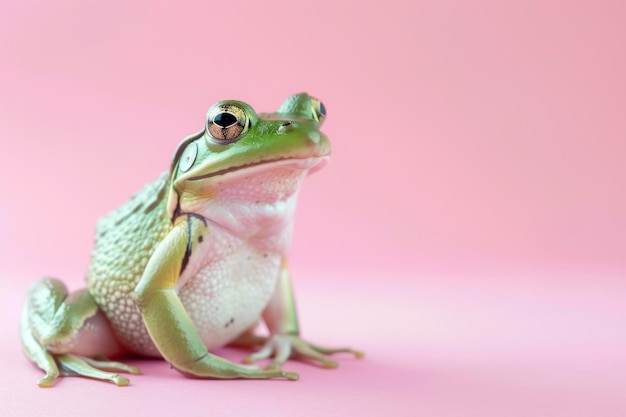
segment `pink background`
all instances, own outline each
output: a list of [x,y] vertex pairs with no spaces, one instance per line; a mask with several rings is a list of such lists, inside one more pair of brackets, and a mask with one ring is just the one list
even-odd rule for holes
[[[145,409],[156,415],[257,415],[626,416],[626,77],[626,8],[621,2],[521,1],[438,2],[389,0],[382,2],[345,1],[185,2],[24,1],[0,3],[0,187],[0,366],[0,409],[3,415],[134,415]],[[201,381],[184,378],[160,362],[133,361],[145,372],[124,389],[97,382],[66,378],[50,391],[35,387],[41,373],[22,357],[16,333],[18,312],[25,290],[37,277],[50,274],[62,277],[73,289],[81,286],[92,243],[95,220],[167,167],[173,150],[182,137],[201,128],[207,107],[224,98],[242,99],[263,112],[275,109],[287,95],[304,90],[322,99],[330,112],[324,129],[334,143],[332,163],[309,179],[302,193],[291,259],[305,335],[319,342],[353,345],[369,353],[364,361],[345,359],[335,372],[290,362],[288,368],[301,372],[300,382]],[[238,361],[242,352],[226,351],[227,356]]]

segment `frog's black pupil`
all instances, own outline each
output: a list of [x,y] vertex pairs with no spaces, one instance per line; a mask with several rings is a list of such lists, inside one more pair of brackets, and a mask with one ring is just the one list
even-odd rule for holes
[[237,123],[237,118],[233,114],[225,112],[223,112],[218,114],[214,117],[213,122],[223,128],[230,126],[236,123]]
[[321,102],[320,101],[319,108],[319,112],[322,116],[326,116],[326,110],[324,104]]

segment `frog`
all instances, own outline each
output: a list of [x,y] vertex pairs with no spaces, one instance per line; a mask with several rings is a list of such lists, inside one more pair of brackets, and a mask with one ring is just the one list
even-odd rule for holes
[[[183,375],[204,379],[299,379],[299,374],[282,369],[292,357],[330,369],[339,366],[332,354],[345,353],[361,358],[363,352],[347,347],[325,347],[305,341],[301,336],[292,282],[287,263],[297,199],[304,178],[327,164],[331,149],[328,137],[319,129],[327,116],[323,102],[304,92],[288,97],[274,113],[257,113],[250,105],[238,100],[222,100],[209,108],[201,130],[184,138],[176,147],[169,169],[97,222],[95,241],[86,275],[87,286],[70,293],[63,281],[48,276],[34,283],[27,293],[20,321],[20,334],[23,351],[46,375],[37,382],[40,387],[52,387],[60,376],[79,376],[126,386],[131,380],[122,374],[141,374],[138,368],[117,360],[129,355],[162,358]],[[252,350],[240,365],[211,352],[228,345]],[[256,330],[263,321],[268,335],[258,335]]]

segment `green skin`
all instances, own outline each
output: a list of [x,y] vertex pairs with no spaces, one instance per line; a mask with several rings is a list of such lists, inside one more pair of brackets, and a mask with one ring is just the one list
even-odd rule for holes
[[[274,114],[258,114],[247,104],[236,101],[220,101],[209,110],[203,130],[184,139],[175,152],[170,171],[146,186],[129,201],[98,222],[96,240],[88,273],[88,288],[69,293],[62,281],[47,278],[35,283],[28,293],[21,318],[21,339],[25,354],[46,373],[38,386],[49,387],[60,376],[80,376],[109,381],[121,386],[129,384],[129,380],[117,373],[139,374],[139,369],[105,358],[129,354],[163,357],[182,373],[199,378],[298,379],[298,374],[282,370],[282,365],[290,356],[316,362],[329,369],[339,365],[327,355],[344,351],[361,358],[362,353],[348,348],[326,348],[306,342],[300,338],[294,298],[286,263],[286,252],[290,238],[293,211],[300,182],[308,172],[318,169],[328,159],[330,144],[319,128],[325,117],[323,104],[304,93],[289,97]],[[230,345],[258,349],[243,361],[249,364],[261,359],[272,358],[265,369],[252,365],[238,365],[210,353],[207,348]],[[270,337],[254,336],[253,329],[262,318],[270,331]],[[210,318],[228,310],[230,320],[218,326]],[[222,292],[205,289],[214,284]]]

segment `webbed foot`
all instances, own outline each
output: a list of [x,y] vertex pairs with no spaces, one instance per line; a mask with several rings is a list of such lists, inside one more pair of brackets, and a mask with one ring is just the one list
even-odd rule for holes
[[45,376],[37,383],[41,387],[51,387],[58,376],[79,376],[108,381],[120,386],[128,385],[130,380],[117,374],[121,372],[138,374],[139,370],[135,367],[107,360],[88,358],[96,353],[113,354],[119,350],[108,323],[90,295],[85,289],[69,294],[64,284],[57,279],[44,279],[34,284],[28,294],[22,313],[20,331],[22,346],[25,354],[45,372]]
[[79,376],[111,382],[119,386],[125,386],[130,384],[129,379],[116,373],[121,372],[133,374],[140,374],[139,368],[118,362],[105,360],[97,360],[70,354],[64,355],[60,355],[56,358],[61,367],[61,375],[66,376]]
[[364,353],[347,347],[337,348],[333,348],[325,347],[307,342],[295,335],[280,335],[276,334],[266,339],[265,343],[260,350],[250,355],[244,359],[244,363],[253,363],[256,361],[274,357],[265,369],[280,369],[285,362],[291,357],[294,357],[305,360],[311,360],[315,362],[320,363],[322,367],[329,369],[337,368],[340,364],[327,356],[338,353],[348,353],[353,355],[357,358],[362,358]]

